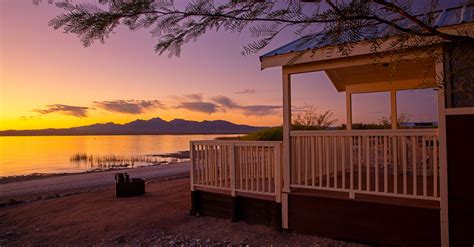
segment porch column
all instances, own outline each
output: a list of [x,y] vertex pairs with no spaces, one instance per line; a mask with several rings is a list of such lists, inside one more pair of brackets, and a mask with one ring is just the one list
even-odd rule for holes
[[291,151],[291,142],[290,138],[291,124],[291,75],[287,71],[285,67],[282,68],[283,94],[283,175],[282,202],[282,229],[288,229],[288,194],[290,191],[290,173]]
[[[448,192],[447,159],[446,134],[445,90],[438,90],[438,130],[439,150],[440,182],[440,216],[441,246],[445,247],[449,247],[450,243],[449,238],[449,229],[448,206]],[[444,83],[444,75],[443,60],[441,57],[440,61],[437,61],[435,65],[435,71],[439,81]]]
[[346,91],[346,130],[350,131],[351,130],[352,130],[352,98],[352,93],[347,91],[347,88]]
[[396,90],[391,90],[391,123],[392,129],[397,129],[397,97]]

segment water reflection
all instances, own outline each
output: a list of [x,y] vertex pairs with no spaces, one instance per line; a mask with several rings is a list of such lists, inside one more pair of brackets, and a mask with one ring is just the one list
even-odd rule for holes
[[[30,136],[0,137],[0,177],[4,176],[25,175],[35,173],[72,173],[88,171],[92,169],[110,166],[126,165],[135,167],[145,165],[152,165],[163,161],[172,162],[180,161],[178,157],[159,157],[158,154],[173,153],[184,150],[189,150],[189,140],[208,140],[224,136],[236,136],[234,135],[142,135],[140,136]],[[83,161],[78,163],[71,162],[71,157],[80,153],[95,157],[120,156],[122,160],[127,160],[127,162],[91,162],[93,163]],[[139,159],[131,163],[132,157],[148,157],[152,162],[143,162]]]

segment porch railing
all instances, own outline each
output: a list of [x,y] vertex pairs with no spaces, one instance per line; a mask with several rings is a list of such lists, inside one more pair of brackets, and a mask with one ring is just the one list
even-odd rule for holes
[[355,197],[355,194],[368,194],[432,200],[439,200],[439,179],[438,138],[437,129],[426,129],[422,130],[382,130],[340,131],[291,131],[291,155],[292,159],[290,187],[295,188],[304,188],[324,190],[348,192],[350,197]]
[[223,190],[228,191],[233,195],[239,192],[275,196],[276,201],[280,201],[281,193],[281,154],[281,142],[243,141],[191,141],[191,184],[192,188],[196,187]]

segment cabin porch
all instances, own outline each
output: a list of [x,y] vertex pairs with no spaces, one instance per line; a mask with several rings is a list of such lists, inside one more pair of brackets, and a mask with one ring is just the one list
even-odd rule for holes
[[[283,162],[283,142],[237,141],[191,141],[192,187],[192,214],[215,216],[253,223],[302,232],[306,232],[346,240],[377,244],[388,244],[439,245],[440,207],[438,129],[414,130],[400,130],[320,131],[292,131],[291,146],[292,160],[290,168],[290,179],[285,181]],[[381,227],[393,232],[388,235],[380,234],[375,237],[372,233],[379,231]],[[288,180],[289,193],[283,192]],[[390,226],[379,224],[382,222],[392,222]]]

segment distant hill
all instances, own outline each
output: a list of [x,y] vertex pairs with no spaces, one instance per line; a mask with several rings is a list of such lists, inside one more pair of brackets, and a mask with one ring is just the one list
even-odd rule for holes
[[149,120],[137,120],[124,124],[107,123],[103,124],[96,124],[78,127],[57,129],[21,130],[10,130],[0,131],[0,136],[29,136],[52,135],[136,135],[173,134],[236,134],[253,132],[264,127],[260,127],[236,124],[223,120],[205,121],[199,122],[180,119],[175,119],[169,122],[158,118],[154,118]]

